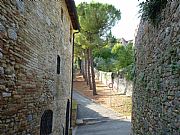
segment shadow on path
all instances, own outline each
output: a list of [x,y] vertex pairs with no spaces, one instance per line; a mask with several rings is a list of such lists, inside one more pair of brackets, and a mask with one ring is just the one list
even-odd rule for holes
[[77,128],[76,135],[112,135],[110,134],[117,135],[129,135],[130,133],[130,129],[131,125],[130,120],[124,119],[116,113],[96,103],[95,103],[89,99],[86,98],[76,92],[73,93],[73,97],[78,103],[78,113],[77,117],[79,122],[79,124]]

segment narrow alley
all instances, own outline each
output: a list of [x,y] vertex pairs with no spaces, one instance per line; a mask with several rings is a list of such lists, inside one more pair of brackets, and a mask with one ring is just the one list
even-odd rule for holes
[[180,0],[0,0],[0,135],[180,135]]

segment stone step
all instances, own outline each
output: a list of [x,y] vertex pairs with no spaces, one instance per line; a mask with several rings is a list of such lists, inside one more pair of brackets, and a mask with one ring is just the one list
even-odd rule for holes
[[108,121],[109,121],[113,120],[108,118],[110,117],[100,117],[96,118],[89,118],[77,119],[76,122],[77,125],[83,125],[94,124]]

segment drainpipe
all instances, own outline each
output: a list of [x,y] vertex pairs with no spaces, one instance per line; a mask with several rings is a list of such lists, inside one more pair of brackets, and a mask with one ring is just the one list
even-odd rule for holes
[[75,34],[79,33],[79,31],[75,32],[73,34],[73,41],[72,54],[72,76],[71,89],[71,105],[70,118],[70,126],[72,129],[72,104],[73,90],[73,71],[74,57],[74,46]]

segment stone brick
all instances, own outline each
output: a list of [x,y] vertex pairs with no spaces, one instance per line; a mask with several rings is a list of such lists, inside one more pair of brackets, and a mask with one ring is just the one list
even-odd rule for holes
[[24,13],[24,9],[25,11],[24,6],[24,1],[22,0],[16,0],[17,5],[17,9],[18,9],[20,13]]
[[[164,135],[166,134],[171,135],[178,134],[179,131],[178,128],[180,124],[180,121],[177,121],[180,112],[179,107],[179,97],[180,89],[179,85],[180,75],[178,61],[179,63],[179,52],[180,46],[179,41],[180,37],[179,28],[179,24],[180,20],[179,15],[179,11],[180,3],[177,1],[168,1],[166,8],[162,12],[161,17],[163,18],[161,22],[158,22],[158,27],[154,27],[150,22],[141,20],[136,38],[135,45],[135,54],[136,58],[135,65],[136,65],[135,76],[136,76],[133,90],[133,101],[132,124],[132,134],[137,135],[141,134],[144,135],[148,134],[157,135]],[[147,51],[141,51],[145,49]],[[143,72],[143,80],[142,78],[142,74]],[[142,121],[143,118],[147,118],[145,119]],[[148,60],[148,62],[145,61]]]
[[0,67],[0,75],[3,75],[4,73],[4,68],[2,67]]
[[[13,68],[13,67],[8,66],[7,69],[6,67],[4,73],[7,75],[11,75],[15,72]],[[8,61],[9,61],[9,60],[8,59]]]
[[17,38],[17,33],[15,29],[13,28],[9,28],[8,31],[8,37],[13,40],[16,40]]
[[3,55],[1,51],[0,53],[0,59],[4,58],[3,57]]
[[27,120],[30,121],[34,120],[33,119],[33,116],[31,114],[27,116]]
[[3,85],[0,85],[0,90],[5,90],[7,88]]
[[0,23],[0,32],[5,32],[6,29],[5,28],[1,22]]
[[[0,93],[0,107],[1,105],[0,113],[1,117],[0,120],[0,135],[28,135],[26,134],[36,135],[40,135],[40,125],[42,116],[47,110],[51,110],[53,113],[53,122],[52,135],[58,135],[62,133],[63,129],[60,125],[66,125],[66,115],[65,113],[67,101],[70,97],[71,86],[72,56],[72,42],[69,41],[70,35],[70,27],[73,27],[70,15],[65,0],[56,1],[42,0],[1,0],[0,3],[1,7],[0,18]],[[60,64],[63,71],[59,74],[56,73],[57,69],[57,55],[61,56]],[[64,11],[64,19],[63,23],[60,18],[61,14],[61,7]]]
[[5,97],[10,97],[12,94],[11,93],[3,92],[2,91],[2,96]]

